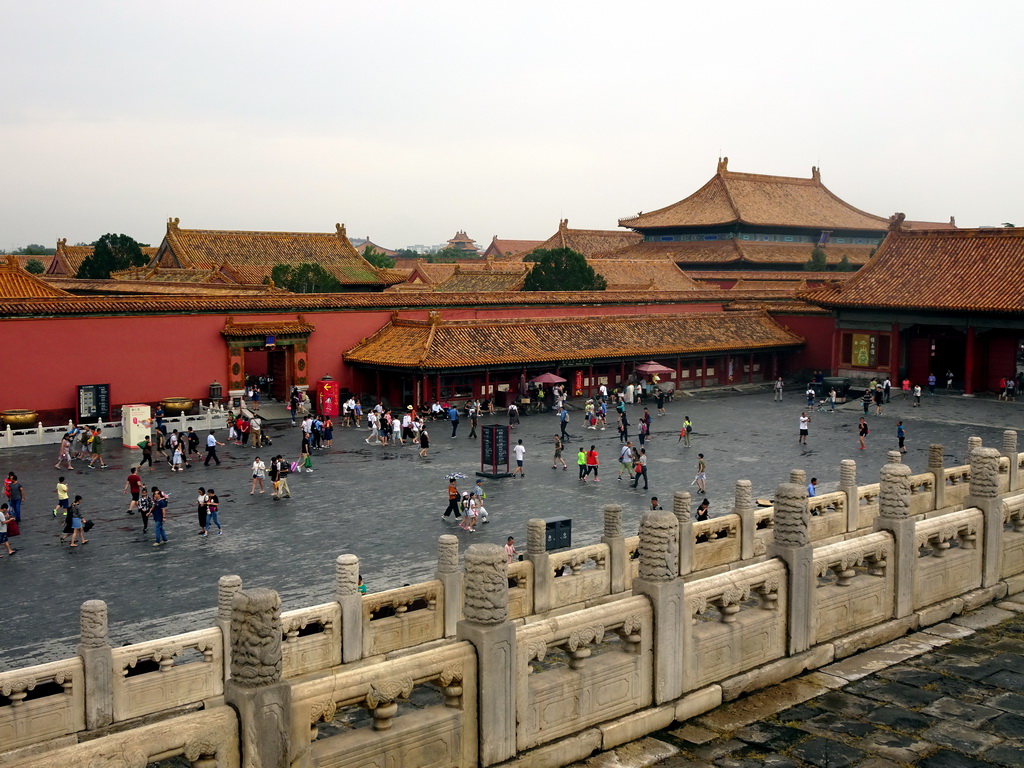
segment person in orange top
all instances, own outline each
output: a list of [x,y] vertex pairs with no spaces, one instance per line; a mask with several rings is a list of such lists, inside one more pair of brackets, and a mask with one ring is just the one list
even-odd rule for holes
[[599,482],[598,472],[599,470],[599,458],[596,446],[592,445],[586,455],[586,460],[587,468],[585,477],[592,473],[595,475],[595,482]]
[[456,519],[461,518],[461,513],[459,509],[459,492],[456,483],[455,478],[449,478],[448,495],[448,505],[441,518],[446,520],[453,511]]

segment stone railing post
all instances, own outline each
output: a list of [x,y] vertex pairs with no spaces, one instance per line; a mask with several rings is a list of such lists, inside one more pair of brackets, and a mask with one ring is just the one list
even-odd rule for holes
[[344,554],[337,557],[335,575],[335,599],[339,603],[341,614],[341,626],[342,660],[344,664],[362,659],[363,621],[363,600],[358,588],[358,581],[360,573],[360,562],[358,556],[351,554]]
[[238,712],[242,765],[282,768],[291,764],[290,736],[291,732],[291,687],[282,680],[282,627],[280,613],[280,598],[273,589],[260,588],[237,591],[232,600],[231,636],[232,640],[231,677],[225,683],[225,702]]
[[651,603],[653,611],[654,704],[660,704],[672,701],[682,695],[685,683],[694,679],[696,660],[692,658],[692,627],[691,618],[686,609],[683,580],[678,578],[679,562],[679,524],[675,515],[666,511],[649,511],[642,515],[640,529],[640,552],[639,575],[633,582],[633,593],[647,596]]
[[85,723],[87,731],[110,725],[113,721],[113,665],[112,652],[108,639],[107,604],[100,600],[88,600],[83,603],[80,610],[80,640],[77,652],[83,663],[85,703]]
[[751,481],[742,479],[736,481],[733,513],[740,517],[741,559],[748,560],[754,558],[754,547],[756,523],[755,518],[756,507],[754,501]]
[[682,576],[692,572],[695,540],[693,529],[692,501],[690,492],[685,491],[675,491],[673,498],[673,512],[678,524],[678,574]]
[[859,498],[859,490],[856,477],[857,473],[856,460],[845,459],[840,462],[840,474],[839,491],[846,494],[846,508],[847,516],[846,529],[848,533],[858,530],[860,513]]
[[976,436],[970,436],[967,440],[966,459],[965,463],[970,464],[972,453],[975,449],[983,447],[982,437]]
[[449,534],[439,535],[438,544],[438,558],[435,578],[442,582],[443,591],[444,637],[455,637],[457,630],[457,623],[462,618],[461,614],[463,598],[463,576],[459,566],[459,542],[456,536]]
[[1003,434],[1002,449],[1001,454],[1009,459],[1009,480],[1008,491],[1014,491],[1019,489],[1018,443],[1016,430],[1006,430]]
[[929,446],[928,467],[928,471],[933,475],[934,499],[934,510],[946,508],[945,493],[946,488],[944,470],[944,446],[941,444],[932,444]]
[[915,541],[915,521],[910,518],[911,498],[910,467],[901,463],[886,463],[881,467],[879,497],[880,513],[874,524],[874,531],[888,531],[893,535],[895,562],[893,568],[895,587],[895,618],[902,618],[910,615],[914,609],[914,580],[918,553]]
[[223,575],[218,582],[218,604],[215,624],[221,630],[223,654],[223,679],[227,680],[230,676],[231,646],[231,614],[234,595],[242,589],[243,583],[239,575]]
[[527,548],[526,559],[532,563],[533,571],[534,614],[543,614],[552,608],[553,573],[550,564],[550,558],[546,550],[546,525],[544,520],[539,518],[530,518],[527,523]]
[[808,650],[814,641],[814,615],[816,579],[813,558],[813,547],[810,536],[810,518],[806,486],[793,483],[779,484],[776,492],[774,518],[774,540],[769,549],[769,556],[778,558],[784,562],[787,568],[788,588],[787,593],[789,635],[788,640],[788,653],[792,655]]
[[999,494],[999,465],[1000,453],[996,449],[980,447],[974,449],[971,455],[971,476],[968,496],[965,499],[965,508],[976,507],[982,511],[984,520],[983,557],[983,570],[982,587],[988,587],[999,582],[1003,550],[1003,517]]
[[610,504],[603,507],[604,528],[601,541],[609,548],[608,563],[611,594],[618,594],[626,591],[626,571],[628,564],[625,542],[622,529],[622,506],[615,504]]
[[508,619],[508,593],[507,566],[504,548],[495,544],[474,544],[467,549],[464,557],[465,569],[463,619],[458,622],[457,639],[473,643],[477,657],[478,703],[479,765],[488,766],[514,757],[516,753],[517,689],[517,656],[515,627]]
[[807,484],[807,476],[805,470],[797,469],[792,469],[789,478],[789,483],[794,484],[801,485],[806,488]]

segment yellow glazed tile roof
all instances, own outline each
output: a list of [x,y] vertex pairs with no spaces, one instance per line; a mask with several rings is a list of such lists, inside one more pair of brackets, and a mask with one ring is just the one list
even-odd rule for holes
[[4,261],[0,262],[0,299],[58,298],[69,296],[66,292],[51,285],[42,279],[23,270],[20,265],[16,255],[8,255]]
[[619,220],[620,226],[641,229],[710,226],[737,223],[765,226],[852,230],[885,230],[889,220],[859,210],[837,197],[822,184],[818,168],[813,168],[811,179],[731,172],[727,169],[728,157],[720,161],[716,175],[696,192],[683,200],[663,208]]
[[782,327],[764,311],[586,317],[445,322],[436,314],[426,321],[394,319],[378,332],[346,352],[343,357],[347,362],[401,368],[437,369],[530,363],[555,363],[581,360],[642,358],[791,347],[803,344],[803,339]]

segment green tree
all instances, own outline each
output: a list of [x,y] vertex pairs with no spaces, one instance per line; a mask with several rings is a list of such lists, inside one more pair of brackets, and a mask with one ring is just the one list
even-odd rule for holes
[[20,255],[45,256],[53,256],[56,252],[56,248],[47,248],[39,244],[30,244],[14,252]]
[[1008,228],[1015,228],[1015,224],[1010,222],[1003,222],[1001,227]]
[[430,263],[451,263],[468,258],[472,258],[466,252],[451,246],[449,246],[435,252],[426,254],[426,260]]
[[835,266],[834,271],[841,272],[851,272],[856,270],[855,266],[851,263],[846,255],[844,255],[838,264]]
[[565,247],[553,249],[542,249],[536,252],[536,262],[526,278],[524,285],[525,291],[570,291],[603,290],[608,286],[605,279],[596,273],[588,263],[584,255]]
[[333,275],[318,264],[304,262],[297,265],[279,264],[272,268],[270,277],[265,282],[272,280],[276,286],[284,288],[295,293],[329,293],[340,292],[344,290],[343,286]]
[[411,249],[406,248],[402,248],[397,250],[397,258],[404,259],[417,259],[422,258],[422,254],[418,252]]
[[93,244],[93,253],[84,259],[76,276],[85,279],[109,279],[111,272],[145,265],[148,259],[142,252],[140,244],[128,235],[107,233]]
[[820,246],[815,246],[811,253],[811,257],[803,266],[803,270],[810,271],[822,272],[828,270],[826,254],[825,250]]
[[27,261],[25,269],[29,273],[38,275],[44,273],[46,268],[42,261],[33,257]]
[[363,258],[375,267],[389,269],[394,267],[395,263],[395,259],[377,250],[372,244],[368,244],[363,253]]

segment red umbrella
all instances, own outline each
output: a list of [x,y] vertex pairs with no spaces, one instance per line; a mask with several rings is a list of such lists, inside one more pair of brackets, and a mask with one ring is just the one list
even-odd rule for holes
[[565,383],[567,380],[552,373],[544,373],[530,380],[531,383],[546,384]]
[[674,369],[665,366],[653,361],[649,361],[636,367],[634,371],[644,374],[670,374],[674,373]]

